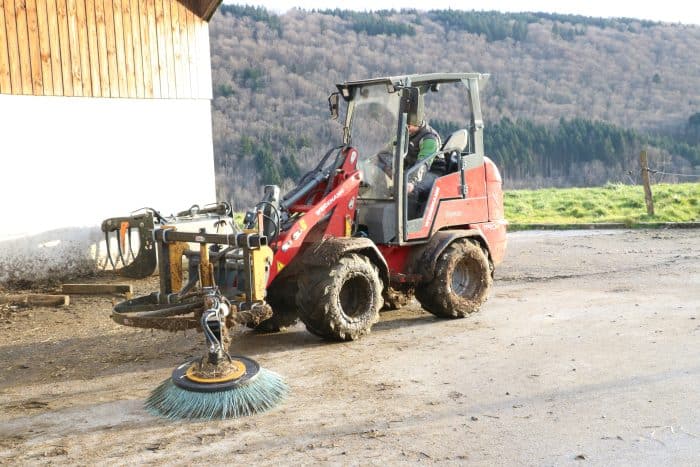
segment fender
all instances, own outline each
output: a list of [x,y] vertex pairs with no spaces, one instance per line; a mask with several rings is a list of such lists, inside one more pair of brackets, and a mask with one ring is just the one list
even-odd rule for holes
[[476,229],[465,229],[463,230],[445,230],[436,232],[428,243],[418,251],[414,258],[413,265],[413,270],[421,274],[423,282],[430,282],[433,278],[435,269],[438,258],[449,245],[458,239],[470,237],[475,237],[486,251],[488,253],[487,243],[480,230]]
[[303,254],[300,263],[309,266],[329,266],[337,263],[340,258],[347,253],[353,252],[362,254],[368,257],[373,264],[379,269],[379,274],[386,287],[389,283],[389,271],[387,263],[385,259],[373,241],[368,238],[360,237],[330,237],[315,245],[310,246]]

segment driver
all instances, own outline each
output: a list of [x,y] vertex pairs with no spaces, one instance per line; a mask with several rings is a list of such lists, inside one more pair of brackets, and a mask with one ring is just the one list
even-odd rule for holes
[[[408,114],[407,123],[409,138],[408,151],[404,160],[404,170],[407,170],[418,162],[439,151],[441,144],[440,135],[426,122],[424,114],[424,97],[420,94],[415,113],[412,112]],[[419,169],[409,178],[407,186],[407,193],[415,195],[420,195],[429,191],[435,178],[425,174],[428,172],[427,167],[424,169]]]

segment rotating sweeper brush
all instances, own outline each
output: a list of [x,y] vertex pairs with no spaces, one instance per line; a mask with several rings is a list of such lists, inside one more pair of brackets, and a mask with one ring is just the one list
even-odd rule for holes
[[286,395],[287,387],[281,377],[275,373],[262,368],[254,360],[240,356],[229,356],[224,347],[224,343],[228,341],[225,320],[231,309],[217,292],[212,291],[204,300],[208,307],[201,316],[201,327],[207,340],[208,354],[201,358],[182,364],[173,371],[172,376],[155,389],[145,403],[151,413],[173,419],[203,419],[228,418],[246,416],[265,411],[277,405]]
[[230,372],[219,377],[199,375],[201,362],[196,361],[183,364],[174,370],[172,376],[155,389],[146,402],[146,407],[152,414],[172,419],[220,419],[241,417],[263,412],[277,405],[287,394],[288,388],[280,376],[273,372],[260,368],[257,362],[245,357],[233,356],[230,362]]
[[[288,392],[288,386],[278,374],[260,367],[258,363],[247,357],[230,355],[227,350],[231,342],[229,330],[234,325],[256,325],[272,316],[272,310],[264,300],[265,271],[269,269],[272,253],[266,242],[266,237],[257,233],[217,234],[178,232],[168,227],[155,230],[154,237],[158,246],[161,287],[161,291],[122,302],[114,307],[112,318],[118,323],[130,326],[162,329],[171,331],[198,328],[204,336],[206,343],[206,353],[200,358],[189,361],[177,367],[169,378],[162,383],[152,392],[145,405],[152,414],[172,419],[223,419],[250,415],[268,410],[281,402]],[[232,271],[223,266],[226,258],[238,258],[252,274],[248,279],[239,277],[243,289],[231,294],[241,300],[228,299],[216,284],[216,279]],[[182,257],[188,257],[189,262],[187,283],[183,281]],[[188,242],[200,244],[198,254],[189,252]],[[262,296],[260,287],[256,287],[256,279],[263,281]]]

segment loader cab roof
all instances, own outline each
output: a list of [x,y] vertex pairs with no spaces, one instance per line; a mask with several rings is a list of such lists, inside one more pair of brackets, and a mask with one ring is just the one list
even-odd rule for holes
[[383,77],[363,80],[347,81],[336,85],[336,86],[345,100],[351,100],[353,96],[353,90],[359,87],[371,85],[384,84],[387,86],[387,92],[393,92],[398,88],[406,86],[412,86],[416,87],[429,86],[445,83],[451,83],[464,82],[471,79],[478,79],[480,89],[490,75],[481,73],[430,73],[428,74],[416,74],[408,75]]

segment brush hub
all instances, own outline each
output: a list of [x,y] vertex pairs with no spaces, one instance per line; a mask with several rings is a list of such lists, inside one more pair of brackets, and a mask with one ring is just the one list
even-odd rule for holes
[[196,359],[182,364],[173,371],[171,378],[175,385],[185,390],[199,392],[215,392],[227,390],[247,384],[252,379],[259,373],[260,367],[258,363],[250,358],[239,356],[232,356],[230,362],[226,360],[216,367],[216,371],[207,370],[203,372],[200,360]]

